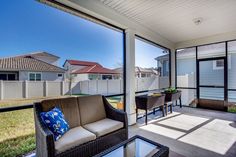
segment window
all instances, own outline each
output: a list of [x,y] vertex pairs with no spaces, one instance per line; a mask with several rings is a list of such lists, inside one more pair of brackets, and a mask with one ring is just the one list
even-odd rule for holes
[[[136,92],[139,91],[156,90],[169,87],[170,84],[169,79],[169,50],[162,47],[152,42],[142,38],[138,36],[136,36],[135,43],[135,66],[140,72],[139,78],[136,78],[135,82],[136,84]],[[157,83],[152,83],[155,82]]]
[[29,73],[29,81],[41,81],[42,79],[41,73]]
[[0,74],[0,80],[7,80],[7,74]]
[[146,74],[141,74],[142,79],[143,78],[146,77]]
[[216,70],[224,69],[224,60],[215,60],[217,61],[213,61],[213,69]]
[[170,61],[167,60],[163,61],[163,69],[162,76],[168,76],[169,74],[169,62]]
[[62,78],[63,76],[63,74],[58,74],[58,78]]
[[176,75],[177,73],[176,79],[177,77],[176,84],[177,88],[182,91],[182,97],[186,98],[184,99],[182,99],[182,104],[186,106],[196,107],[196,92],[197,92],[195,88],[196,88],[196,48],[194,47],[192,48],[178,49],[176,52]]
[[[68,12],[62,11],[58,9],[57,2],[55,8],[33,0],[25,0],[21,1],[14,1],[14,3],[5,0],[0,6],[1,12],[0,17],[1,21],[0,38],[0,46],[1,50],[0,57],[7,57],[37,52],[38,50],[58,56],[58,66],[64,65],[65,61],[72,59],[81,63],[86,63],[85,66],[73,66],[69,67],[65,65],[68,70],[65,75],[61,70],[56,72],[52,69],[47,69],[28,71],[25,75],[20,74],[20,77],[24,76],[29,82],[26,90],[24,90],[24,82],[20,80],[17,86],[13,83],[10,85],[15,88],[4,88],[7,93],[3,95],[2,99],[21,99],[24,97],[31,99],[33,104],[33,99],[48,96],[60,96],[62,91],[66,95],[72,94],[77,96],[86,95],[92,95],[97,94],[106,95],[112,106],[121,110],[125,108],[124,99],[125,101],[125,75],[123,75],[125,57],[124,35],[125,33],[123,29],[115,28],[83,14],[84,19],[76,15],[81,14],[65,8]],[[17,124],[13,126],[7,123],[3,125],[12,130],[10,133],[6,131],[0,134],[0,139],[4,141],[9,141],[14,145],[18,145],[17,141],[22,140],[22,136],[26,137],[24,140],[28,141],[34,138],[34,122],[32,109],[27,109],[20,111],[15,111],[0,115],[0,119],[7,121],[11,121]],[[28,148],[29,152],[36,148],[31,146],[32,144],[28,142],[18,147],[9,147],[7,152],[13,152],[12,156],[20,156],[25,153],[24,148]],[[117,80],[101,80],[101,73],[114,75],[115,74],[119,75],[121,79]],[[88,74],[98,74],[90,77],[100,78],[98,81],[88,80]],[[62,77],[66,80],[63,84],[57,81],[60,73],[63,73]],[[52,80],[46,85],[39,80]],[[24,124],[27,120],[27,129],[20,127]],[[6,75],[0,75],[0,77],[6,79]],[[47,3],[53,3],[54,1],[47,1]],[[97,21],[103,24],[93,23]],[[20,116],[21,121],[16,118]],[[18,49],[11,49],[16,46]],[[8,106],[16,104],[12,103]],[[31,65],[35,68],[36,65]],[[48,44],[52,42],[53,40],[53,44]],[[63,91],[60,90],[65,87]],[[41,71],[45,70],[49,72]],[[19,74],[17,73],[17,79]],[[4,136],[6,134],[9,136]]]
[[111,80],[112,79],[112,75],[102,75],[102,80]]
[[8,80],[12,81],[15,80],[16,80],[16,74],[8,74]]
[[98,74],[89,74],[88,78],[89,76],[89,80],[99,80],[100,79],[100,75]]
[[1,74],[0,75],[0,80],[11,81],[17,80],[17,74],[13,73],[3,73]]

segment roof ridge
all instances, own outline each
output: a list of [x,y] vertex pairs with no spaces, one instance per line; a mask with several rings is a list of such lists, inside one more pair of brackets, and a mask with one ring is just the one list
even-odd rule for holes
[[89,72],[97,66],[98,65],[95,65],[91,67],[88,71]]

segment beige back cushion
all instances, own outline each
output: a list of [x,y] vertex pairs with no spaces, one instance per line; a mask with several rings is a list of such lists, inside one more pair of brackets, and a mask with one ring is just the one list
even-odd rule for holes
[[102,96],[100,95],[91,95],[93,96],[88,96],[78,97],[79,108],[81,115],[80,113],[81,119],[81,124],[83,125],[95,122],[103,119],[107,117],[106,116],[104,105],[103,103]]
[[77,98],[75,97],[71,97],[69,98],[51,99],[42,101],[42,107],[43,111],[48,111],[55,107],[59,107],[62,111],[64,115],[66,120],[69,124],[70,128],[72,128],[77,127],[81,125],[80,122],[80,115]]

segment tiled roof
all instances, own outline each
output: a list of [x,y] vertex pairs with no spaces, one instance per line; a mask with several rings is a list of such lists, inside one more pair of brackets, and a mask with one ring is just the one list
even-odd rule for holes
[[4,58],[0,59],[0,70],[4,70],[4,71],[8,70],[12,71],[13,70],[17,70],[34,71],[38,71],[53,72],[57,72],[64,73],[65,71],[65,70],[61,68],[47,63],[33,58],[31,57],[11,57],[9,58]]
[[73,72],[73,74],[83,74],[88,73],[103,74],[119,74],[119,72],[117,72],[114,70],[109,69],[105,68],[98,64],[96,64],[94,65],[85,67],[85,68],[80,69]]
[[73,60],[67,60],[69,64],[70,63],[72,65],[76,65],[87,66],[100,65],[98,63],[94,62],[85,61]]

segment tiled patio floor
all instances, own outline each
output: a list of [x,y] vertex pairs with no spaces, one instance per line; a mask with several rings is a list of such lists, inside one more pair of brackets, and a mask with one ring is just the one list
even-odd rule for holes
[[137,124],[129,128],[129,136],[132,136],[136,134],[140,135],[155,141],[164,145],[168,146],[171,150],[170,157],[174,157],[179,156],[178,154],[182,155],[186,157],[220,157],[224,156],[229,157],[236,157],[236,114],[210,110],[190,108],[186,107],[180,109],[179,107],[175,107],[173,113],[164,118],[160,118],[160,112],[157,112],[156,115],[149,115],[149,121],[148,125],[145,125],[144,118],[139,119]]

